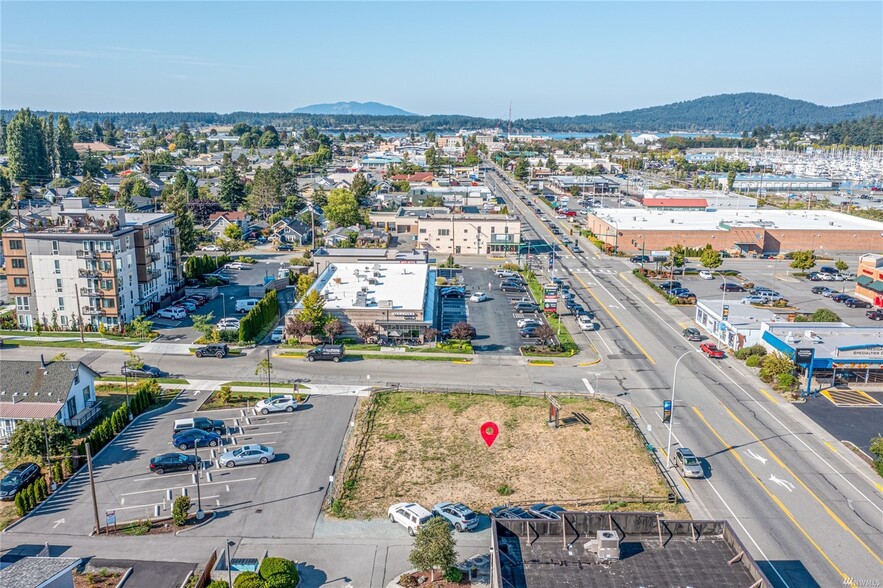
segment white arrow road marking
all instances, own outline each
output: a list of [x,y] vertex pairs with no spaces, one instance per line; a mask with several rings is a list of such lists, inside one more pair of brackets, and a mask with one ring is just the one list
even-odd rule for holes
[[769,480],[781,486],[786,489],[790,492],[795,488],[794,484],[786,480],[776,478],[772,473]]
[[59,519],[54,522],[53,529],[57,528],[60,525],[65,523],[66,522],[65,518],[60,518],[62,519]]
[[758,460],[759,461],[763,464],[765,465],[768,460],[768,459],[763,457],[756,454],[751,450],[749,450],[751,449],[747,450],[747,454],[754,459]]

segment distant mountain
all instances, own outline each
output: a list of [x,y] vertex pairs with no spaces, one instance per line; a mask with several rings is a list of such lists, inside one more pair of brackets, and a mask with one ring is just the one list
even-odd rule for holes
[[542,130],[563,128],[576,129],[590,129],[600,131],[617,130],[692,130],[749,131],[758,127],[770,125],[781,128],[803,125],[827,124],[870,116],[883,116],[883,100],[879,99],[860,103],[828,107],[776,95],[759,93],[740,93],[710,96],[665,105],[608,114],[565,117],[554,117],[513,121],[513,126],[526,130]]
[[359,115],[382,116],[415,116],[414,114],[393,106],[375,102],[335,102],[337,103],[315,104],[298,108],[292,111],[295,114],[338,115]]

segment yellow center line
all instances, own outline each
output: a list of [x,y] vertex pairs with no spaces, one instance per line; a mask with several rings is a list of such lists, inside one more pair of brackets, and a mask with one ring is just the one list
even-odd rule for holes
[[722,405],[732,419],[736,422],[764,448],[777,464],[790,474],[822,507],[829,516],[836,522],[860,544],[883,566],[883,560],[863,541],[857,536],[855,532],[830,509],[827,504],[820,499],[782,460],[778,458],[762,440],[750,429],[726,406]]
[[824,445],[827,447],[834,453],[837,453],[837,449],[830,443],[826,441],[825,440]]
[[637,407],[632,407],[634,411],[638,416],[638,418],[641,418],[640,412],[638,411]]
[[846,583],[852,586],[850,577],[840,570],[838,566],[834,563],[826,553],[797,521],[790,511],[767,487],[752,471],[745,463],[733,446],[725,442],[722,438],[706,419],[702,413],[695,406],[691,406],[693,410],[705,425],[720,442],[766,493],[783,512],[837,573],[841,576]]
[[777,404],[778,404],[778,400],[770,394],[770,393],[763,389],[759,389],[759,391],[767,397],[772,403]]

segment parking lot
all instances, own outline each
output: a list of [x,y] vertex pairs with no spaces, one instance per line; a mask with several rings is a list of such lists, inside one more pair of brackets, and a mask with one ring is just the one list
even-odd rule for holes
[[[842,321],[854,326],[878,326],[878,323],[865,317],[866,308],[851,308],[821,295],[812,293],[811,288],[818,286],[825,286],[837,291],[849,294],[853,292],[855,283],[851,281],[833,282],[816,282],[790,275],[794,270],[788,266],[789,260],[728,260],[718,269],[735,269],[741,271],[742,281],[728,276],[727,281],[737,283],[750,282],[757,286],[768,287],[788,300],[790,306],[798,308],[802,312],[811,313],[821,308],[829,309],[841,317]],[[695,275],[677,276],[674,279],[697,295],[697,299],[723,299],[734,305],[750,294],[746,292],[721,292],[722,277],[715,273],[712,280],[705,280]],[[691,320],[695,313],[693,306],[681,306],[680,308]],[[692,263],[686,267],[698,267],[698,264]],[[849,271],[856,271],[852,266]]]
[[[216,449],[202,447],[197,451],[204,469],[200,473],[199,491],[203,509],[216,511],[218,517],[208,525],[188,532],[215,536],[225,533],[249,536],[282,537],[310,537],[317,519],[354,404],[354,398],[331,396],[313,396],[296,412],[249,416],[250,422],[244,420],[239,409],[204,411],[198,414],[225,421],[228,428],[223,447]],[[94,459],[96,496],[102,526],[109,511],[115,513],[117,524],[156,516],[169,516],[173,499],[185,492],[192,498],[195,512],[197,497],[196,473],[190,472],[155,474],[148,470],[150,457],[178,450],[170,445],[174,419],[194,416],[197,407],[208,391],[185,392],[161,414],[148,416],[137,421]],[[66,532],[86,535],[94,525],[87,473],[82,472],[15,530],[37,533],[61,520]],[[263,465],[247,465],[221,469],[211,457],[223,451],[256,442],[274,448],[276,460]],[[235,428],[235,419],[239,419],[240,428]]]

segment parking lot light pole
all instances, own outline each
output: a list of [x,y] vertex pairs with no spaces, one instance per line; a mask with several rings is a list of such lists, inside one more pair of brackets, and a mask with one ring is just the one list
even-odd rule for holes
[[198,443],[194,442],[194,455],[196,458],[196,476],[197,498],[197,507],[196,518],[198,521],[204,519],[204,513],[201,506],[201,495],[200,478],[201,474],[200,470],[201,462],[198,456]]
[[667,447],[666,454],[666,468],[670,467],[671,459],[671,448],[674,410],[675,394],[676,382],[678,365],[688,354],[699,351],[695,349],[692,349],[684,353],[679,357],[675,364],[673,376],[671,400],[671,417],[668,424],[669,426]]
[[125,401],[127,409],[129,422],[131,421],[133,416],[131,412],[129,400],[128,370],[127,364],[124,361],[123,368],[123,372],[125,383]]
[[226,564],[228,575],[228,588],[233,588],[232,573],[232,568],[230,558],[230,546],[236,543],[226,538],[225,542],[226,560]]

